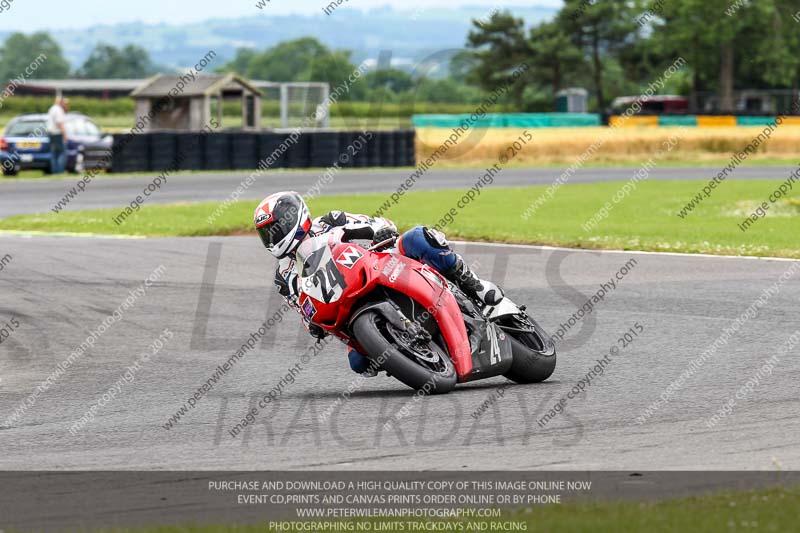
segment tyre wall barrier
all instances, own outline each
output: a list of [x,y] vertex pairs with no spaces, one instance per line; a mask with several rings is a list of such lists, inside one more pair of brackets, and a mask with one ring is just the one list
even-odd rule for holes
[[123,172],[191,170],[237,170],[291,168],[326,168],[334,166],[342,168],[390,167],[413,166],[415,162],[415,130],[371,131],[257,132],[161,132],[114,135],[110,172]]

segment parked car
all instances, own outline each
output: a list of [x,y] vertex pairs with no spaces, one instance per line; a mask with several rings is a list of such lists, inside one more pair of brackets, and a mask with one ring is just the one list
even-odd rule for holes
[[[46,127],[47,114],[30,114],[14,118],[8,124],[0,141],[0,162],[4,175],[16,175],[20,170],[39,169],[50,174],[53,165],[49,137]],[[110,135],[105,135],[96,123],[84,115],[70,112],[66,117],[67,144],[66,142],[67,160],[66,168],[68,172],[83,173],[86,168],[107,168],[113,140]]]

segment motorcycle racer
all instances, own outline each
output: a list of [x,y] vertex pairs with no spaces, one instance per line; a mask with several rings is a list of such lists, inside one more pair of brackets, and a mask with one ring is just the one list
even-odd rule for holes
[[[341,230],[342,240],[359,239],[372,240],[373,244],[384,242],[398,236],[396,247],[401,254],[426,264],[438,271],[468,295],[487,305],[497,305],[504,297],[501,289],[493,283],[480,279],[471,270],[460,255],[454,252],[441,232],[424,226],[417,226],[399,236],[396,225],[388,219],[360,214],[352,214],[337,210],[313,219],[305,202],[298,193],[291,191],[273,193],[261,201],[254,213],[254,224],[263,244],[271,254],[278,259],[274,282],[279,292],[293,308],[301,314],[305,326],[311,335],[318,339],[324,338],[326,334],[323,329],[309,321],[302,312],[298,303],[298,268],[295,255],[300,244],[307,239],[327,233],[335,229]],[[369,359],[350,346],[348,356],[353,371],[368,376],[376,375],[375,369],[371,367]]]

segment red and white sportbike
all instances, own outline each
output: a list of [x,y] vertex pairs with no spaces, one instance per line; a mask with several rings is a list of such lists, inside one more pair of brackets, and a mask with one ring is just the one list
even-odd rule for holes
[[343,242],[341,229],[303,241],[297,252],[299,304],[305,316],[313,323],[355,347],[369,358],[374,366],[413,388],[434,394],[450,392],[456,384],[502,375],[518,383],[542,382],[553,373],[556,363],[555,346],[548,334],[520,307],[507,298],[495,306],[487,306],[470,298],[435,270],[401,254],[392,247],[396,238],[365,248],[353,242]]

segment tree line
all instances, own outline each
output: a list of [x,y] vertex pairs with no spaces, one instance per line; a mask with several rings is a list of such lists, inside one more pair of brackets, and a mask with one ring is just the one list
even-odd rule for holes
[[698,96],[703,92],[716,93],[719,111],[734,111],[734,91],[738,89],[797,89],[800,76],[800,4],[795,0],[567,0],[553,20],[529,28],[509,11],[494,14],[488,21],[474,24],[467,38],[467,51],[460,54],[467,81],[486,90],[496,87],[505,73],[524,61],[533,67],[527,78],[512,95],[516,108],[529,109],[552,106],[554,94],[567,86],[587,87],[594,96],[594,109],[604,110],[613,96],[640,94],[642,88],[663,75],[665,69],[682,57],[687,67],[668,81],[662,92],[689,96],[691,108],[698,109]]
[[[686,95],[696,109],[700,93],[715,92],[720,111],[733,111],[735,89],[797,89],[800,78],[800,6],[793,0],[567,0],[553,19],[531,26],[508,10],[493,10],[489,16],[474,21],[461,51],[447,53],[432,64],[423,60],[414,70],[386,66],[368,71],[341,99],[347,101],[385,101],[403,105],[418,102],[476,104],[506,81],[508,73],[524,63],[530,66],[523,79],[512,87],[497,110],[516,111],[552,111],[556,93],[570,86],[590,89],[592,110],[605,110],[616,95],[637,95],[681,57],[686,66],[665,81],[660,93]],[[154,64],[145,50],[133,44],[119,48],[103,43],[97,44],[83,64],[73,72],[54,39],[45,32],[31,34],[13,33],[0,47],[0,79],[13,79],[28,66],[32,49],[46,54],[48,59],[34,74],[40,78],[141,78],[166,69]],[[357,68],[351,51],[331,49],[311,36],[277,44],[265,50],[241,49],[219,71],[234,71],[252,79],[279,81],[326,81],[334,87],[345,83]]]
[[69,77],[96,79],[108,78],[112,79],[133,78],[143,78],[163,70],[152,62],[146,50],[136,45],[128,45],[120,48],[104,43],[98,43],[81,66],[73,71],[57,42],[47,32],[38,32],[28,35],[16,32],[8,36],[0,47],[0,80],[11,80],[19,77],[40,53],[47,57],[31,76],[40,79],[63,79]]

